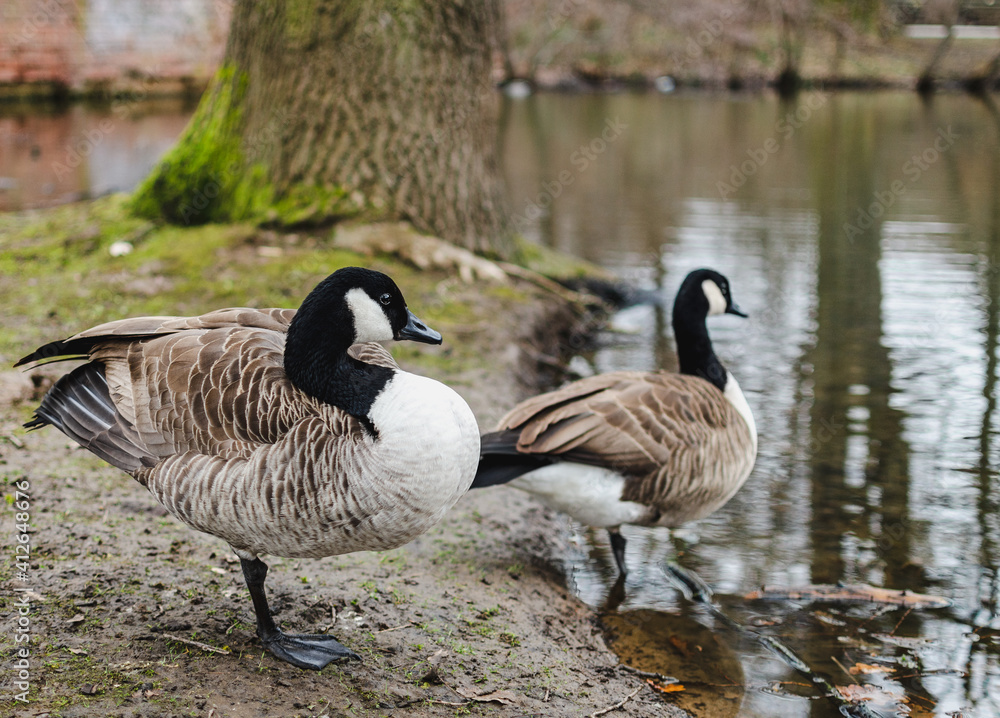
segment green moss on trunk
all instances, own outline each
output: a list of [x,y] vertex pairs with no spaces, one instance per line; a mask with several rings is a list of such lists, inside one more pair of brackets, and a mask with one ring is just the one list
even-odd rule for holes
[[243,123],[242,103],[246,92],[246,76],[226,64],[218,72],[187,128],[175,146],[136,191],[131,204],[133,210],[142,217],[163,218],[172,223],[189,224],[247,219],[270,200],[269,191],[263,183],[247,183],[247,176],[255,174],[255,168],[248,165],[241,146]]
[[214,222],[262,221],[285,226],[308,224],[355,216],[364,209],[364,199],[357,193],[351,194],[341,187],[306,184],[296,186],[279,196],[268,179],[268,168],[255,157],[254,142],[245,139],[244,104],[247,87],[247,75],[226,64],[217,73],[190,123],[174,147],[134,193],[130,206],[137,215],[153,219],[161,218],[173,224],[196,225]]

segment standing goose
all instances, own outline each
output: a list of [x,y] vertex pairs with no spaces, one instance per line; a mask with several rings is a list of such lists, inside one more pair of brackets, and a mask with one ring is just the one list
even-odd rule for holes
[[726,503],[747,479],[755,462],[757,438],[753,416],[735,378],[723,367],[714,352],[706,327],[706,317],[726,313],[746,317],[732,301],[727,278],[714,270],[702,269],[691,272],[680,286],[674,305],[672,319],[681,373],[617,371],[586,378],[522,402],[501,419],[497,431],[483,435],[481,460],[473,489],[509,482],[586,525],[608,528],[614,557],[622,575],[626,574],[625,539],[618,530],[622,524],[672,527],[706,516]]
[[346,267],[325,278],[306,298],[299,309],[225,309],[194,317],[143,317],[105,323],[64,340],[47,344],[17,363],[83,358],[89,361],[61,378],[43,399],[29,428],[51,424],[101,458],[131,474],[172,514],[189,526],[227,541],[239,557],[256,615],[258,637],[272,654],[301,668],[320,669],[334,659],[358,657],[329,635],[284,635],[272,619],[263,588],[267,570],[259,555],[316,558],[358,551],[391,549],[406,543],[438,522],[468,488],[475,474],[480,444],[477,423],[469,407],[455,391],[433,380],[401,371],[381,345],[363,343],[406,339],[439,345],[442,337],[410,313],[396,284],[383,273]]

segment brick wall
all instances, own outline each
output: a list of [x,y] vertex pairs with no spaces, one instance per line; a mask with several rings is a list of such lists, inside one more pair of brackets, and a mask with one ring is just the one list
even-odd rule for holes
[[151,79],[169,84],[202,86],[222,59],[233,0],[4,0],[0,5],[0,86],[46,86],[76,92],[129,89],[139,82]]

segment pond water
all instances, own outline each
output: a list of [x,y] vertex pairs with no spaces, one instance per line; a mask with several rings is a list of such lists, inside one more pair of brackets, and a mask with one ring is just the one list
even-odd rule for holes
[[[924,104],[912,93],[804,95],[790,104],[765,96],[541,96],[507,106],[504,140],[516,216],[527,236],[607,266],[666,300],[624,310],[584,370],[676,368],[668,308],[684,275],[708,265],[728,275],[736,301],[751,318],[713,317],[709,328],[722,362],[737,376],[755,415],[760,438],[757,464],[745,487],[722,511],[678,531],[627,529],[630,569],[623,603],[606,617],[610,641],[618,637],[623,658],[642,670],[684,676],[675,658],[705,643],[704,660],[730,670],[691,676],[704,694],[691,700],[709,715],[840,716],[837,706],[765,646],[682,597],[662,568],[673,558],[708,581],[728,615],[782,642],[835,685],[871,684],[869,705],[883,715],[1000,716],[998,540],[1000,535],[996,393],[1000,282],[1000,114],[972,97],[942,96]],[[915,611],[784,601],[747,601],[741,596],[762,585],[789,587],[839,582],[863,583],[948,597],[951,608]],[[600,608],[614,585],[615,571],[605,535],[580,529],[568,570],[582,599]],[[717,638],[729,646],[729,663],[718,658]],[[858,663],[886,669],[850,675]]]
[[44,207],[134,188],[166,150],[173,145],[194,109],[192,103],[179,100],[147,101],[140,97],[127,97],[108,104],[95,106],[79,104],[62,109],[20,105],[0,106],[0,211]]
[[[664,299],[619,312],[597,350],[574,363],[581,371],[676,368],[668,308],[686,272],[707,265],[729,276],[736,301],[751,318],[714,317],[709,327],[721,360],[738,378],[753,410],[760,436],[757,466],[742,491],[717,514],[673,532],[626,527],[630,573],[624,587],[615,585],[616,574],[605,534],[567,525],[567,573],[581,598],[601,611],[608,639],[627,663],[645,672],[676,676],[685,687],[670,697],[699,716],[840,716],[838,705],[758,639],[683,596],[663,569],[671,559],[696,572],[716,591],[716,603],[730,617],[782,642],[831,683],[872,698],[867,704],[882,715],[1000,716],[1000,479],[996,391],[1000,301],[1000,114],[992,106],[965,96],[940,96],[927,103],[908,93],[815,94],[786,103],[769,96],[670,95],[537,96],[505,103],[501,140],[515,220],[529,238],[602,264]],[[134,186],[178,135],[192,109],[180,103],[131,103],[50,113],[0,108],[0,210],[49,204]],[[792,587],[840,582],[862,583],[947,597],[951,608],[919,610],[744,599],[761,585]]]

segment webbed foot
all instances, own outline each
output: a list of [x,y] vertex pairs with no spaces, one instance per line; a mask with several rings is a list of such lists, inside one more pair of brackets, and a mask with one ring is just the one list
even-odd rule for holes
[[241,565],[250,594],[256,616],[257,626],[257,634],[264,646],[276,657],[302,669],[321,670],[331,662],[338,659],[361,660],[359,656],[331,636],[320,634],[285,634],[278,628],[271,615],[264,589],[264,584],[268,568],[258,557],[250,560],[241,557]]
[[360,660],[359,656],[331,636],[315,634],[285,634],[276,629],[276,634],[262,639],[264,646],[276,657],[300,668],[315,670],[321,670],[331,662],[339,659]]

